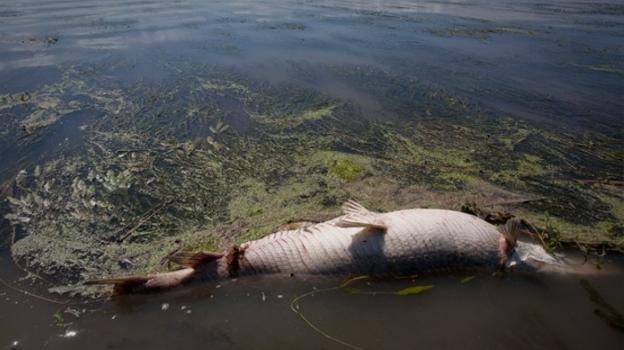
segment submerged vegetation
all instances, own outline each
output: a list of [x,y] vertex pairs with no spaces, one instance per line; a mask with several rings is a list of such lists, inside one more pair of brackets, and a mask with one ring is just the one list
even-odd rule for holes
[[597,308],[593,312],[599,317],[603,319],[611,326],[624,332],[624,315],[615,308],[605,300],[601,294],[591,285],[589,281],[584,279],[579,282],[584,290],[588,293],[588,297]]
[[458,36],[485,39],[489,39],[492,35],[499,34],[508,34],[527,35],[531,36],[535,35],[535,32],[525,29],[513,27],[502,27],[484,28],[462,27],[452,27],[454,28],[434,29],[427,29],[428,32],[434,35],[442,37],[453,37]]
[[[408,207],[441,207],[460,209],[464,203],[507,211],[547,230],[553,242],[560,239],[609,243],[622,249],[624,242],[621,228],[624,221],[621,140],[596,133],[554,130],[504,115],[492,115],[441,89],[374,69],[346,66],[327,66],[338,78],[380,98],[380,104],[397,118],[390,120],[373,120],[361,117],[356,105],[303,87],[263,82],[227,69],[178,67],[165,82],[116,85],[109,81],[93,79],[92,71],[83,67],[70,67],[59,81],[35,91],[2,96],[3,126],[6,131],[0,142],[4,147],[14,142],[18,149],[40,145],[61,132],[70,133],[73,149],[30,162],[2,187],[6,205],[5,217],[18,230],[11,254],[26,268],[52,279],[57,287],[71,285],[93,277],[167,269],[167,255],[178,250],[221,249],[230,244],[265,236],[288,222],[324,220],[337,214],[341,203],[352,197],[379,211]],[[88,293],[83,286],[55,290]],[[54,127],[62,121],[69,130],[62,131]]]

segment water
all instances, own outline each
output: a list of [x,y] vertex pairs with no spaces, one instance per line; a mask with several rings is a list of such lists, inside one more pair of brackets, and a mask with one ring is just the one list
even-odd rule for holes
[[[365,292],[380,291],[397,291],[413,285],[433,285],[432,289],[417,295],[357,295],[340,290],[322,293],[302,299],[299,304],[305,317],[327,334],[356,346],[368,349],[383,348],[401,349],[426,348],[507,348],[516,349],[539,348],[584,349],[589,348],[616,349],[624,345],[624,334],[594,314],[595,307],[579,283],[579,278],[587,278],[595,289],[617,309],[623,310],[624,266],[620,258],[607,264],[599,271],[592,265],[584,266],[587,275],[566,276],[548,275],[513,275],[504,278],[480,275],[462,284],[465,275],[418,278],[414,280],[368,280],[354,282],[351,286]],[[0,340],[4,347],[17,340],[20,348],[77,349],[129,349],[144,347],[159,349],[205,346],[219,349],[346,348],[318,334],[290,310],[291,299],[317,288],[338,286],[342,281],[313,280],[309,281],[259,278],[238,280],[217,285],[211,284],[195,286],[158,295],[125,297],[118,300],[92,304],[63,306],[40,301],[0,286],[2,305]],[[10,281],[15,278],[15,272],[4,269],[1,278]],[[63,321],[55,321],[54,313],[63,314]],[[11,265],[4,256],[3,266]],[[65,312],[69,308],[79,316]]]
[[306,64],[322,71],[322,65],[350,65],[371,66],[439,85],[509,114],[530,118],[564,120],[567,126],[582,122],[584,128],[616,124],[622,108],[622,27],[621,4],[588,1],[572,3],[528,1],[524,2],[452,1],[446,2],[402,1],[188,1],[117,1],[113,3],[60,1],[4,1],[0,10],[2,36],[0,66],[4,92],[31,89],[58,74],[57,65],[76,61],[97,63],[122,61],[116,72],[116,79],[159,79],[164,66],[184,62],[232,65],[274,82],[285,81],[309,85],[327,94],[356,101],[367,115],[379,114],[379,97],[365,94],[354,86],[346,86],[327,73],[313,71],[304,74],[291,66]]
[[[508,210],[567,239],[610,242],[623,247],[624,111],[624,7],[619,1],[506,1],[322,0],[318,1],[92,0],[4,0],[0,5],[0,185],[1,242],[10,243],[11,223],[18,227],[13,253],[20,263],[51,282],[31,284],[9,259],[5,246],[0,259],[0,278],[12,286],[63,301],[68,297],[48,294],[47,287],[66,287],[84,279],[163,269],[162,258],[176,248],[215,249],[266,234],[287,221],[336,215],[340,202],[353,197],[386,210],[418,206],[460,208],[463,202],[489,203],[535,197],[545,200],[500,209]],[[419,278],[414,281],[377,281],[357,283],[364,290],[396,291],[414,284],[435,286],[421,295],[354,295],[338,290],[302,300],[305,316],[330,335],[362,348],[623,348],[624,336],[599,317],[578,279],[585,278],[618,310],[624,310],[624,266],[620,257],[612,256],[602,270],[586,275],[480,276],[465,284],[460,275]],[[343,281],[305,281],[258,279],[195,287],[161,295],[69,306],[45,302],[0,285],[0,347],[67,349],[160,348],[209,346],[215,348],[341,348],[315,331],[289,309],[290,300],[314,287],[335,286]],[[129,231],[128,241],[115,242]]]

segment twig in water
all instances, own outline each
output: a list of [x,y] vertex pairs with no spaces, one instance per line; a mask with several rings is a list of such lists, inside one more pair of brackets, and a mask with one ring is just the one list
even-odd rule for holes
[[84,305],[89,304],[98,303],[104,300],[105,298],[90,300],[73,302],[71,301],[62,301],[49,298],[30,292],[12,285],[8,282],[1,278],[0,279],[0,284],[12,290],[23,294],[36,299],[55,304],[64,305]]
[[544,197],[539,197],[535,198],[523,199],[514,200],[502,201],[490,203],[482,205],[482,207],[489,207],[501,205],[502,205],[523,204],[532,202],[541,201],[547,199]]
[[344,282],[339,286],[315,290],[305,293],[292,299],[290,305],[291,310],[295,313],[312,329],[326,338],[351,349],[360,350],[364,349],[360,347],[339,339],[325,332],[313,323],[302,313],[298,302],[302,299],[309,296],[344,289],[350,294],[369,295],[392,295],[405,296],[420,293],[429,290],[434,287],[431,285],[415,286],[406,288],[398,291],[364,291],[354,288],[346,288],[355,281],[371,278],[368,276],[357,276]]
[[0,279],[0,284],[1,284],[10,289],[29,296],[37,299],[56,304],[67,305],[68,305],[68,302],[60,301],[44,297],[13,286],[1,278]]
[[338,286],[316,290],[311,291],[296,297],[291,300],[290,306],[291,310],[295,313],[309,326],[315,331],[320,334],[326,338],[351,349],[358,350],[364,350],[362,348],[339,339],[325,332],[318,327],[309,320],[307,318],[301,311],[298,303],[301,299],[321,293],[324,293],[341,289],[346,287],[353,282],[360,280],[370,278],[367,276],[359,276],[350,279]]
[[160,211],[173,202],[173,200],[168,200],[168,201],[157,206],[151,209],[146,213],[142,217],[137,224],[127,231],[124,235],[117,239],[117,243],[121,243],[135,232],[139,228]]

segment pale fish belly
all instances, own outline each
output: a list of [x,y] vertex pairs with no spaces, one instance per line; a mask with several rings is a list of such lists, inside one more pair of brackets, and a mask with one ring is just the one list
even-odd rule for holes
[[407,274],[461,270],[495,269],[500,262],[499,240],[502,236],[495,227],[477,217],[454,211],[434,209],[413,209],[380,214],[374,213],[375,217],[385,228],[367,226],[355,227],[341,227],[340,222],[346,217],[342,217],[302,229],[279,232],[259,240],[249,242],[243,245],[244,254],[239,271],[240,275],[259,274],[360,274],[374,275]]

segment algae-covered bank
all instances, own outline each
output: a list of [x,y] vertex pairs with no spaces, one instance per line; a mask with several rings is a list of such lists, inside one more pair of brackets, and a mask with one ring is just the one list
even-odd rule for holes
[[20,289],[42,288],[59,294],[94,296],[107,291],[81,285],[87,279],[173,269],[167,257],[178,251],[216,250],[263,236],[296,221],[321,221],[336,215],[342,202],[352,198],[378,211],[420,207],[462,209],[500,225],[511,216],[523,218],[538,230],[550,250],[570,245],[597,257],[624,250],[624,45],[624,7],[616,1],[543,2],[487,1],[291,1],[287,0],[239,1],[115,1],[3,1],[0,12],[0,243],[24,278],[10,283]]

